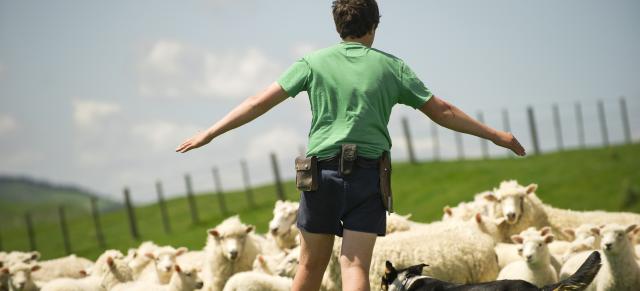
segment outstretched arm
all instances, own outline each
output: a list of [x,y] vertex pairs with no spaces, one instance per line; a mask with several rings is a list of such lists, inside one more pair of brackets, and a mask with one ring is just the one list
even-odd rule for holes
[[434,96],[419,109],[426,115],[435,122],[440,125],[449,129],[473,135],[490,140],[495,144],[509,149],[519,156],[523,156],[526,154],[524,149],[515,137],[511,133],[493,129],[475,120],[456,107],[446,101]]
[[223,118],[205,131],[200,132],[185,141],[176,148],[176,152],[184,153],[188,151],[202,146],[207,144],[216,137],[224,133],[247,123],[255,119],[286,99],[288,95],[281,87],[280,85],[274,82],[262,92],[256,95],[249,97],[236,107]]

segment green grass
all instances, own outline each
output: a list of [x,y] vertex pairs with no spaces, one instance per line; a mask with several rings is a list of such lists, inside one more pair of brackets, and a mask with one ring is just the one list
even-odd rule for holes
[[[423,163],[414,165],[404,163],[394,164],[393,184],[396,211],[401,214],[412,213],[415,220],[426,222],[441,218],[443,205],[454,205],[461,201],[470,199],[475,193],[492,188],[504,179],[516,179],[522,184],[535,183],[539,185],[537,193],[543,201],[557,207],[581,210],[594,209],[640,212],[640,144],[602,149],[574,150],[524,158],[514,158]],[[205,231],[224,219],[219,210],[216,198],[212,193],[202,193],[196,196],[201,222],[193,226],[186,198],[179,198],[167,201],[173,230],[172,234],[164,234],[158,205],[141,206],[135,209],[142,240],[152,240],[160,244],[182,245],[195,249],[202,248],[206,239]],[[259,232],[265,232],[276,197],[274,185],[254,188],[254,195],[257,205],[253,210],[249,208],[243,191],[224,193],[230,213],[238,213],[244,222],[254,224]],[[125,211],[119,210],[100,216],[108,247],[125,250],[141,243],[131,238]],[[73,252],[94,259],[101,251],[97,246],[91,216],[81,216],[70,219],[69,224]],[[38,250],[47,258],[62,256],[64,252],[59,226],[55,220],[34,217]],[[24,227],[6,228],[2,226],[3,250],[27,250],[29,245]],[[285,184],[287,198],[297,200],[298,195],[290,181]]]

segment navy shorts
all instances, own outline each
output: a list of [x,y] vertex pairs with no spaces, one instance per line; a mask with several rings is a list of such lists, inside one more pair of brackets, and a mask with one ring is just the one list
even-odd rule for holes
[[351,174],[343,177],[338,170],[338,162],[318,162],[319,185],[317,191],[305,191],[301,192],[297,221],[297,226],[304,231],[312,233],[343,235],[343,229],[376,234],[383,237],[386,232],[386,213],[381,197],[379,183],[379,176],[377,162],[359,163],[354,168]]

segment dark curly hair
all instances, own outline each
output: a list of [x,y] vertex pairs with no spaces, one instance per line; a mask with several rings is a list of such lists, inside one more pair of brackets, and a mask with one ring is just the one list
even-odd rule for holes
[[332,5],[333,16],[337,31],[343,39],[349,37],[358,38],[363,36],[373,29],[376,29],[379,23],[380,16],[378,6],[375,0],[335,0]]

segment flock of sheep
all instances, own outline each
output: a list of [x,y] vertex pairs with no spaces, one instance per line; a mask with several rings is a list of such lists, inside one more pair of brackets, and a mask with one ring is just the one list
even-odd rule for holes
[[[593,250],[600,251],[602,258],[602,267],[587,290],[640,290],[640,226],[640,215],[633,213],[618,213],[598,211],[575,211],[555,208],[545,204],[535,195],[537,185],[522,186],[515,181],[504,181],[495,189],[477,194],[472,201],[461,203],[454,207],[445,207],[442,220],[426,224],[409,220],[410,216],[390,215],[387,222],[387,236],[378,239],[374,249],[370,273],[371,290],[379,289],[387,259],[400,268],[422,263],[430,265],[424,269],[424,274],[445,281],[461,283],[474,283],[505,279],[521,279],[538,286],[554,283],[573,274]],[[40,261],[38,252],[0,252],[0,290],[102,290],[160,290],[183,291],[202,289],[209,291],[254,290],[289,290],[298,264],[299,233],[295,225],[298,206],[297,202],[277,201],[275,206],[268,234],[255,234],[253,226],[242,223],[237,216],[230,217],[217,226],[207,231],[206,246],[201,250],[190,251],[183,247],[159,246],[151,242],[144,242],[136,249],[130,249],[126,255],[117,250],[107,250],[94,262],[73,255],[48,261]],[[341,240],[336,239],[330,262],[322,282],[322,290],[341,290],[341,281],[339,262]]]

